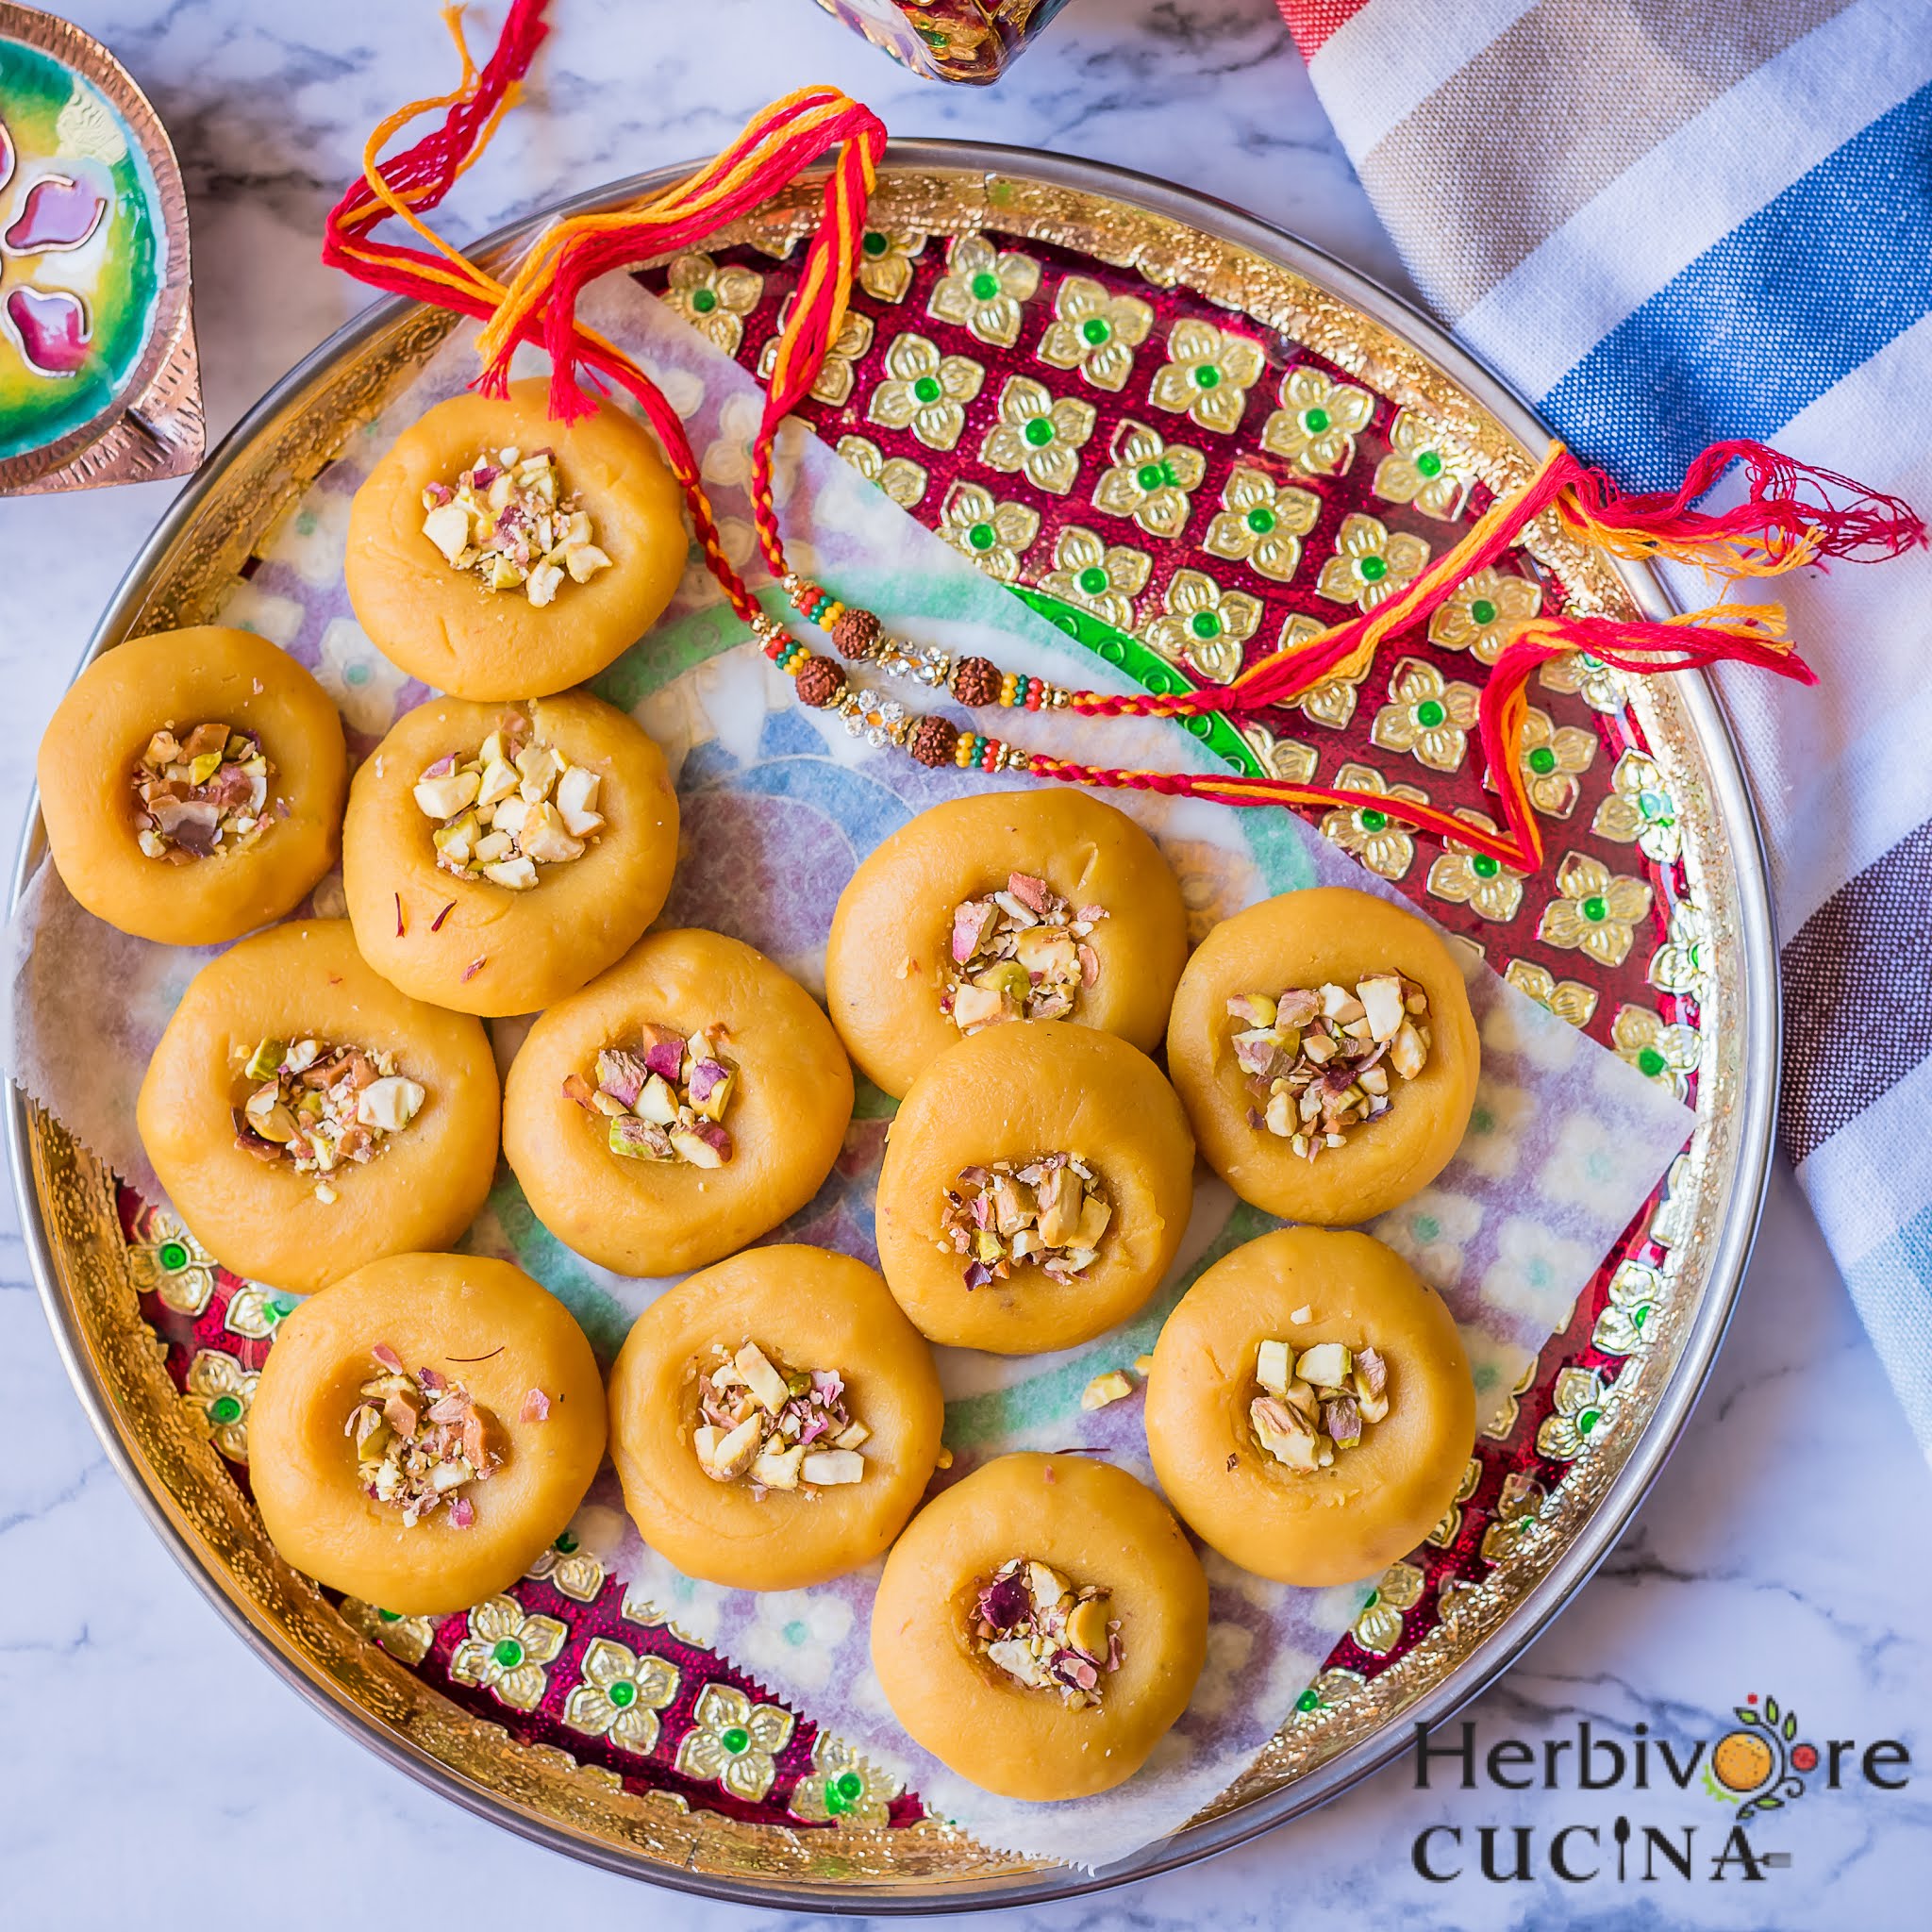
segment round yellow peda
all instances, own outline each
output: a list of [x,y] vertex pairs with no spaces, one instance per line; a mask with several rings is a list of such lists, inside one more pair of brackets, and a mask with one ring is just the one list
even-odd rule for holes
[[[723,935],[694,928],[648,934],[623,960],[537,1020],[511,1064],[505,1092],[504,1151],[536,1215],[554,1235],[598,1264],[630,1275],[658,1276],[706,1265],[768,1232],[812,1199],[839,1156],[854,1105],[851,1069],[828,1021],[808,992],[756,949]],[[647,1025],[664,1025],[687,1037],[711,1029],[737,1073],[722,1124],[732,1140],[732,1158],[715,1169],[617,1155],[609,1151],[608,1120],[567,1096],[564,1083],[574,1074],[594,1086],[600,1049],[633,1050]]]
[[[917,1506],[937,1465],[943,1418],[942,1397],[930,1350],[897,1307],[875,1272],[849,1257],[805,1245],[779,1244],[748,1251],[692,1275],[653,1303],[633,1325],[611,1374],[609,1388],[613,1456],[628,1510],[644,1541],[690,1575],[728,1587],[774,1591],[818,1584],[871,1562],[891,1544]],[[872,1432],[859,1448],[867,1468],[858,1482],[792,1491],[715,1480],[701,1469],[691,1443],[699,1423],[697,1378],[719,1344],[734,1352],[748,1341],[791,1371],[835,1370],[844,1378],[846,1407]]]
[[[1473,1107],[1479,1071],[1479,1040],[1461,973],[1443,942],[1423,920],[1374,895],[1343,888],[1321,888],[1278,895],[1219,923],[1190,959],[1176,991],[1167,1031],[1168,1066],[1205,1159],[1243,1199],[1287,1220],[1330,1224],[1363,1222],[1403,1202],[1436,1178],[1460,1143]],[[1389,1111],[1348,1131],[1343,1146],[1324,1148],[1312,1161],[1294,1153],[1290,1141],[1250,1122],[1256,1101],[1235,1058],[1228,998],[1335,982],[1352,989],[1362,977],[1394,971],[1420,984],[1427,995],[1432,1045],[1419,1075],[1394,1081]]]
[[[612,404],[599,405],[591,416],[568,426],[548,418],[546,378],[513,382],[505,401],[465,392],[438,404],[397,438],[353,499],[344,566],[346,586],[358,618],[375,643],[399,667],[436,690],[481,702],[558,691],[593,676],[645,633],[664,609],[685,567],[688,547],[681,492],[648,428]],[[424,531],[425,486],[451,484],[481,456],[508,447],[554,450],[562,490],[576,494],[611,565],[581,584],[566,579],[547,607],[533,606],[521,587],[493,591],[450,564]]]
[[[479,1213],[494,1175],[500,1111],[498,1075],[481,1023],[411,1000],[375,974],[357,952],[348,921],[288,923],[242,941],[203,968],[184,993],[150,1061],[138,1100],[137,1128],[158,1176],[191,1230],[224,1266],[276,1288],[308,1293],[381,1257],[451,1244]],[[299,1174],[286,1158],[271,1164],[237,1144],[236,1114],[253,1084],[242,1074],[246,1056],[264,1039],[317,1041],[392,1054],[399,1072],[426,1090],[420,1112],[364,1165],[344,1165],[331,1178],[338,1199],[318,1199],[315,1175]]]
[[859,866],[837,903],[826,956],[827,1006],[847,1049],[865,1074],[890,1095],[904,1096],[925,1066],[961,1035],[941,1002],[954,978],[952,948],[956,907],[1005,888],[1014,872],[1040,878],[1074,911],[1096,905],[1106,911],[1087,939],[1098,962],[1098,977],[1079,990],[1068,1019],[1121,1037],[1148,1053],[1158,1045],[1188,944],[1179,884],[1153,841],[1124,813],[1074,790],[1047,789],[982,794],[948,802],[926,810],[876,848]]
[[[304,1302],[280,1324],[253,1397],[249,1422],[250,1486],[271,1539],[289,1563],[329,1587],[397,1614],[432,1615],[461,1610],[512,1585],[566,1526],[595,1475],[606,1447],[606,1406],[599,1368],[588,1341],[566,1307],[515,1267],[498,1260],[445,1254],[400,1254],[371,1263]],[[502,1459],[487,1478],[461,1486],[475,1520],[459,1529],[446,1505],[406,1525],[401,1509],[369,1495],[358,1474],[356,1443],[344,1427],[358,1405],[360,1385],[380,1372],[372,1349],[391,1349],[411,1374],[425,1366],[465,1389],[486,1413],[487,1441]],[[544,1397],[542,1419],[535,1419],[532,1390]]]
[[[459,1011],[499,1017],[533,1011],[560,1000],[620,958],[658,915],[669,891],[677,854],[679,808],[659,747],[626,714],[580,691],[515,706],[435,698],[404,714],[355,775],[343,833],[343,888],[359,951],[376,971],[410,996]],[[437,824],[417,806],[413,789],[425,772],[448,753],[473,758],[486,737],[527,720],[533,745],[551,745],[599,778],[594,810],[604,819],[580,858],[537,866],[538,885],[520,891],[441,869],[432,837]]]
[[[1125,1471],[1084,1456],[1015,1454],[990,1462],[943,1491],[914,1519],[887,1559],[872,1618],[873,1666],[896,1718],[916,1742],[983,1790],[1028,1801],[1068,1800],[1112,1789],[1136,1773],[1188,1705],[1205,1660],[1208,1616],[1207,1578],[1182,1530],[1158,1496]],[[1120,1668],[1102,1676],[1099,1704],[1070,1709],[1056,1690],[1021,1685],[973,1649],[972,1625],[978,1590],[1015,1556],[1048,1564],[1075,1587],[1094,1584],[1109,1591],[1120,1625]]]
[[[1441,1517],[1458,1487],[1474,1441],[1474,1398],[1469,1365],[1455,1322],[1439,1295],[1397,1255],[1366,1234],[1305,1227],[1274,1231],[1234,1250],[1202,1275],[1168,1318],[1146,1383],[1145,1426],[1157,1477],[1191,1528],[1236,1565],[1281,1582],[1313,1588],[1371,1578],[1416,1547]],[[1260,1446],[1249,1419],[1260,1343],[1286,1340],[1297,1354],[1327,1341],[1377,1352],[1386,1363],[1388,1412],[1323,1470],[1288,1469]]]
[[[960,1041],[933,1060],[914,1084],[891,1124],[877,1191],[876,1236],[882,1269],[899,1305],[932,1341],[1014,1356],[1074,1347],[1127,1319],[1144,1304],[1167,1273],[1187,1225],[1192,1200],[1193,1145],[1180,1103],[1151,1060],[1122,1039],[1065,1023],[998,1025]],[[964,1170],[1004,1160],[1022,1167],[1052,1152],[1075,1155],[1093,1172],[1111,1213],[1090,1265],[1063,1285],[1024,1261],[1008,1276],[967,1289],[968,1258],[941,1242],[946,1196]]]
[[[36,770],[51,853],[61,879],[81,906],[120,929],[164,944],[203,945],[230,941],[291,910],[329,869],[336,858],[348,770],[342,729],[334,703],[310,674],[279,647],[249,632],[207,625],[129,640],[92,661],[62,698],[42,741]],[[181,863],[147,855],[137,841],[135,769],[155,733],[166,726],[189,735],[197,725],[218,723],[257,739],[272,766],[267,795],[276,817],[248,843]]]

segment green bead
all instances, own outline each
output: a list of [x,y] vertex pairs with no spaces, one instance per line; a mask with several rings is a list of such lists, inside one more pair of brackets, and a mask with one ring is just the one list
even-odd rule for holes
[[1163,462],[1144,464],[1138,470],[1136,479],[1141,491],[1150,492],[1162,487],[1171,480],[1168,465]]
[[890,245],[888,237],[879,231],[870,231],[864,235],[861,246],[865,254],[875,258],[886,254]]
[[1439,702],[1433,699],[1423,701],[1417,708],[1416,714],[1417,722],[1425,729],[1433,730],[1444,722],[1446,715],[1445,708]]
[[924,404],[930,404],[939,401],[942,394],[942,388],[938,379],[930,375],[924,375],[916,379],[912,387],[915,399]]
[[1654,1047],[1644,1047],[1637,1056],[1637,1065],[1640,1072],[1654,1078],[1665,1072],[1668,1064],[1663,1054]]
[[840,1796],[850,1802],[858,1798],[864,1793],[864,1780],[856,1773],[849,1771],[841,1774],[833,1783]]
[[218,1397],[208,1406],[208,1412],[210,1421],[218,1426],[226,1426],[240,1420],[242,1412],[242,1405],[237,1397],[231,1394],[225,1394]]
[[1441,457],[1433,450],[1425,450],[1419,453],[1415,458],[1415,466],[1420,475],[1427,478],[1434,478],[1441,473],[1443,466]]
[[741,1726],[733,1725],[722,1732],[721,1741],[727,1752],[734,1756],[741,1755],[750,1746],[750,1737],[748,1731]]
[[1081,325],[1081,335],[1089,344],[1098,346],[1107,342],[1113,334],[1109,324],[1098,317],[1091,317]]
[[1044,446],[1054,441],[1056,432],[1052,422],[1044,417],[1034,417],[1025,424],[1023,433],[1025,441],[1036,448]]
[[170,1272],[177,1272],[188,1265],[190,1257],[188,1247],[180,1241],[166,1241],[159,1247],[158,1258],[164,1269]]
[[1576,1424],[1579,1433],[1586,1436],[1592,1431],[1602,1418],[1602,1412],[1600,1408],[1589,1407],[1579,1412],[1576,1418]]
[[1001,293],[1001,285],[996,275],[989,272],[981,272],[974,276],[970,285],[973,297],[978,302],[990,302]]
[[718,298],[715,292],[708,289],[701,288],[693,291],[691,298],[691,306],[699,314],[709,313],[718,306]]
[[1491,600],[1480,598],[1473,601],[1470,607],[1471,620],[1479,626],[1486,626],[1494,622],[1498,614],[1497,607]]
[[1316,407],[1305,410],[1302,420],[1304,428],[1310,436],[1320,436],[1329,429],[1332,418],[1325,409]]
[[1607,915],[1607,907],[1605,899],[1597,895],[1591,895],[1582,900],[1580,908],[1584,916],[1591,922],[1602,922]]
[[1478,876],[1484,878],[1491,878],[1497,875],[1501,869],[1500,862],[1493,858],[1487,855],[1476,855],[1472,858],[1471,864],[1473,872]]
[[1555,752],[1549,746],[1538,746],[1528,753],[1526,762],[1531,772],[1540,775],[1547,775],[1556,770],[1557,761]]
[[272,1323],[278,1323],[293,1310],[294,1304],[291,1298],[278,1295],[268,1298],[263,1304],[264,1313]]
[[1654,823],[1668,821],[1672,810],[1672,802],[1667,794],[1650,790],[1643,790],[1637,794],[1637,801],[1641,813],[1646,821]]
[[835,1816],[843,1815],[852,1808],[851,1802],[840,1790],[840,1779],[827,1779],[824,1793],[825,1807],[828,1813]]
[[1357,563],[1357,574],[1365,581],[1373,583],[1380,580],[1387,575],[1388,566],[1386,559],[1379,556],[1371,554],[1361,557]]
[[1275,527],[1277,520],[1274,511],[1265,507],[1257,507],[1248,512],[1245,521],[1248,528],[1258,535],[1266,535]]
[[635,1701],[637,1694],[636,1685],[628,1681],[619,1680],[608,1686],[606,1693],[610,1703],[619,1709],[626,1708]]
[[521,1642],[514,1639],[506,1638],[493,1644],[491,1655],[494,1661],[505,1670],[516,1669],[524,1661],[525,1650]]
[[997,540],[996,532],[991,524],[981,523],[972,526],[968,533],[968,542],[973,549],[983,552],[993,547]]
[[1218,386],[1222,378],[1220,370],[1213,364],[1203,364],[1196,367],[1193,373],[1193,378],[1197,386],[1205,390],[1210,390]]
[[1296,1709],[1304,1713],[1313,1711],[1321,1707],[1320,1695],[1310,1687],[1304,1690],[1296,1701]]
[[1191,618],[1189,627],[1195,637],[1204,641],[1211,640],[1220,634],[1223,627],[1221,619],[1212,611],[1203,610],[1196,613]]
[[378,1608],[376,1614],[379,1621],[386,1624],[394,1624],[401,1621],[401,1613],[397,1613],[391,1610]]
[[555,1540],[554,1547],[558,1554],[569,1555],[575,1553],[579,1546],[578,1540],[567,1529]]
[[1085,595],[1098,596],[1108,588],[1108,578],[1106,571],[1098,566],[1091,566],[1080,572],[1077,580],[1078,587]]
[[1386,829],[1390,822],[1388,814],[1378,808],[1364,808],[1358,812],[1358,824],[1363,831],[1373,834],[1379,833]]

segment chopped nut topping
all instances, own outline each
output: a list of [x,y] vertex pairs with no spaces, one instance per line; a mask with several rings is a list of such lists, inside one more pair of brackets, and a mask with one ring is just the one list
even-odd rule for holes
[[457,571],[472,572],[491,592],[522,588],[533,607],[551,605],[565,576],[580,585],[612,564],[610,558],[596,544],[591,519],[575,493],[563,494],[554,454],[548,447],[525,454],[511,447],[485,454],[460,475],[455,487],[433,481],[423,490],[423,532]]
[[734,1141],[721,1122],[739,1084],[739,1069],[717,1046],[718,1027],[686,1036],[667,1026],[646,1023],[635,1049],[605,1048],[597,1055],[594,1084],[576,1073],[566,1076],[562,1090],[566,1097],[606,1120],[608,1150],[622,1158],[681,1162],[713,1170],[733,1158]]
[[811,1495],[818,1488],[858,1483],[867,1470],[861,1448],[872,1432],[849,1412],[843,1377],[837,1370],[786,1368],[748,1338],[735,1352],[719,1343],[698,1378],[698,1403],[703,1421],[692,1432],[692,1447],[703,1473],[719,1483],[746,1481],[757,1497],[774,1488]]
[[318,1175],[315,1197],[326,1205],[339,1198],[329,1177],[375,1158],[419,1113],[426,1097],[424,1086],[399,1073],[393,1057],[385,1050],[329,1044],[316,1040],[262,1039],[252,1050],[236,1051],[236,1076],[249,1088],[244,1103],[233,1109],[238,1146],[267,1161],[290,1160],[299,1174]]
[[1255,1379],[1263,1391],[1252,1399],[1248,1412],[1257,1443],[1276,1461],[1292,1470],[1308,1471],[1331,1466],[1338,1452],[1359,1444],[1364,1427],[1380,1422],[1389,1412],[1386,1362],[1374,1349],[1353,1351],[1339,1342],[1322,1343],[1297,1354],[1291,1342],[1270,1338],[1259,1344]]
[[1393,973],[1363,978],[1353,992],[1336,983],[1324,983],[1318,989],[1291,989],[1275,997],[1251,992],[1227,999],[1235,1057],[1257,1105],[1249,1108],[1249,1124],[1290,1141],[1294,1154],[1313,1161],[1324,1150],[1343,1145],[1350,1130],[1385,1113],[1393,1101],[1390,1075],[1410,1080],[1423,1071],[1431,1044],[1426,994],[1418,984]]
[[1091,1379],[1082,1391],[1081,1406],[1083,1410],[1094,1410],[1128,1397],[1134,1392],[1134,1384],[1124,1372],[1117,1370],[1101,1374]]
[[1036,1264],[1054,1280],[1065,1286],[1091,1265],[1112,1214],[1094,1172],[1077,1156],[1056,1151],[1021,1163],[1006,1160],[965,1168],[945,1193],[939,1247],[968,1257],[963,1278],[969,1291],[1009,1276],[1016,1265]]
[[556,746],[532,742],[528,720],[513,712],[506,728],[488,735],[475,756],[445,755],[425,770],[412,790],[418,808],[437,824],[432,834],[439,868],[464,878],[482,878],[512,891],[529,891],[540,882],[539,865],[559,865],[580,858],[605,821],[596,810],[601,775],[573,762]]
[[941,996],[941,1006],[964,1035],[1002,1021],[1057,1019],[1071,1014],[1079,991],[1095,984],[1099,972],[1099,957],[1088,941],[1095,924],[1108,916],[1105,908],[1094,904],[1074,910],[1039,877],[1014,871],[1003,891],[961,903],[954,908],[950,951],[955,972]]
[[406,1528],[447,1503],[453,1528],[467,1529],[474,1522],[474,1504],[458,1491],[468,1482],[488,1480],[502,1461],[502,1451],[492,1442],[491,1419],[463,1386],[425,1366],[410,1374],[391,1348],[379,1344],[373,1352],[378,1372],[358,1388],[361,1399],[345,1423],[344,1433],[355,1437],[359,1480],[370,1498],[400,1510]]
[[240,850],[255,842],[278,815],[268,796],[268,782],[275,771],[255,737],[215,722],[201,724],[182,738],[167,727],[153,733],[133,773],[136,838],[145,856],[178,865]]
[[1118,1669],[1123,1657],[1119,1619],[1109,1619],[1110,1592],[1094,1584],[1076,1588],[1047,1564],[1018,1556],[1005,1563],[978,1591],[972,1634],[977,1653],[1013,1679],[1030,1689],[1057,1690],[1070,1709],[1098,1706],[1102,1695],[1100,1677]]

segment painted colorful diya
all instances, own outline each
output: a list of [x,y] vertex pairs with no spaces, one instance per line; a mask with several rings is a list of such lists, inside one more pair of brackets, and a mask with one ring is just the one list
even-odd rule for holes
[[982,85],[995,81],[1062,8],[1067,0],[819,0],[820,7],[911,71],[938,80]]
[[196,356],[189,308],[189,258],[184,192],[172,148],[149,102],[104,46],[55,16],[0,3],[0,491],[48,491],[182,474],[197,464],[205,446]]

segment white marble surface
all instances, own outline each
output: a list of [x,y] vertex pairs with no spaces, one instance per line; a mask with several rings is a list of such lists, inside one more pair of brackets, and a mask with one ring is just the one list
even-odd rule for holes
[[[254,1661],[147,1533],[71,1397],[46,1332],[8,1203],[0,1211],[0,1410],[19,1449],[0,1473],[0,1924],[62,1928],[193,1925],[259,1916],[287,1928],[341,1927],[394,1906],[468,1925],[580,1924],[622,1915],[712,1931],[770,1917],[646,1890],[529,1846],[426,1793],[347,1740]],[[1553,1630],[1473,1711],[1478,1743],[1574,1738],[1579,1718],[1620,1739],[1639,1721],[1679,1740],[1713,1736],[1747,1691],[1777,1695],[1816,1737],[1905,1740],[1918,1760],[1931,1751],[1932,1645],[1926,1635],[1928,1480],[1802,1202],[1781,1179],[1732,1332],[1699,1411],[1628,1535]],[[807,78],[831,78],[877,107],[894,131],[1036,144],[1165,175],[1277,220],[1388,281],[1402,278],[1267,0],[1081,0],[1000,88],[969,92],[912,80],[803,0],[715,0],[693,9],[627,0],[558,0],[557,31],[527,105],[463,190],[460,222],[474,232],[575,186],[711,151],[762,101]],[[1902,1791],[1813,1790],[1753,1838],[1790,1860],[1757,1882],[1710,1873],[1726,1815],[1701,1793],[1609,1791],[1419,1791],[1407,1758],[1316,1816],[1193,1872],[1012,1919],[1022,1926],[1275,1927],[1302,1918],[1371,1926],[1812,1927],[1831,1916],[1874,1928],[1923,1925],[1932,1817],[1916,1762]],[[397,100],[446,85],[448,53],[429,0],[341,0],[324,8],[239,0],[113,0],[67,9],[118,50],[154,96],[179,146],[192,199],[204,379],[216,431],[358,305],[359,292],[316,263],[318,225],[374,120]],[[25,747],[33,744],[110,591],[170,495],[160,487],[0,504],[0,651]],[[1616,1880],[1611,1828],[1620,1811],[1640,1827],[1699,1825],[1697,1879]],[[1531,1826],[1537,1876],[1494,1884],[1477,1874],[1477,1827]],[[1547,1839],[1573,1823],[1602,1831],[1606,1874],[1574,1886],[1549,1875]],[[1467,1876],[1433,1886],[1411,1867],[1416,1833],[1438,1823],[1465,1828]],[[18,824],[31,759],[0,765],[0,824]]]

